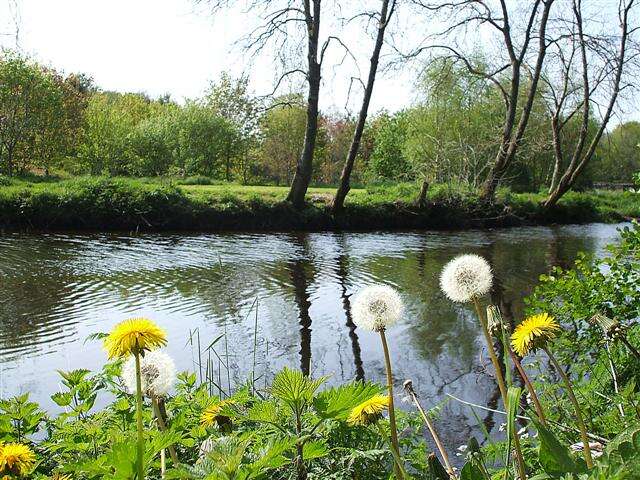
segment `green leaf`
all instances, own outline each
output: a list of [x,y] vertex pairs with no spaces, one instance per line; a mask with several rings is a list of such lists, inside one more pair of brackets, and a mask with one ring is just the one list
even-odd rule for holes
[[73,394],[70,392],[59,392],[52,395],[51,394],[51,398],[58,406],[62,407],[66,407],[70,405],[73,399]]
[[271,401],[266,400],[257,402],[250,408],[246,415],[245,419],[251,421],[266,423],[278,423],[279,420],[278,409],[277,405]]
[[304,374],[300,371],[288,369],[286,367],[275,376],[272,385],[271,392],[273,396],[282,401],[295,411],[300,411],[304,405],[310,402],[316,390],[326,381],[326,377],[314,380]]
[[586,471],[586,465],[575,460],[572,456],[568,448],[561,444],[554,434],[548,429],[535,419],[532,419],[538,432],[540,441],[539,452],[539,460],[545,472],[553,476],[562,475],[566,473],[582,473]]
[[63,384],[69,388],[72,388],[78,386],[90,372],[90,370],[84,369],[77,369],[69,372],[65,372],[61,370],[56,370],[63,378]]
[[430,453],[427,460],[428,464],[428,470],[434,480],[450,480],[450,477],[446,470],[440,461],[434,453]]
[[346,420],[353,408],[377,394],[381,394],[382,390],[379,386],[371,383],[358,381],[349,384],[325,390],[321,392],[314,398],[313,403],[317,414],[322,418],[340,420]]
[[306,442],[303,446],[303,457],[305,461],[320,458],[326,456],[329,452],[329,451],[324,441],[312,441]]
[[107,333],[101,332],[97,332],[87,336],[84,341],[85,344],[90,341],[98,340],[102,340],[108,337],[110,335]]
[[471,462],[467,462],[463,467],[460,474],[460,480],[486,480],[485,477],[480,468]]

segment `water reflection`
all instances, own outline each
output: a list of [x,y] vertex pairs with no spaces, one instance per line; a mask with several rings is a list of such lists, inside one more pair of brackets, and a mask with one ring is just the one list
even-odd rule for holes
[[309,252],[308,239],[306,235],[299,234],[292,237],[292,244],[300,247],[301,252],[287,266],[290,273],[291,281],[294,290],[295,302],[298,309],[300,330],[300,369],[306,376],[310,375],[311,369],[311,326],[312,322],[309,312],[311,305],[308,284],[313,282],[313,266],[309,260]]
[[[350,315],[351,296],[365,285],[385,281],[402,291],[408,310],[400,325],[389,332],[398,392],[404,379],[410,378],[426,406],[447,401],[446,393],[483,405],[496,405],[500,394],[486,371],[491,369],[474,313],[468,306],[451,304],[439,290],[439,270],[452,256],[466,251],[488,257],[498,277],[491,300],[500,305],[507,321],[516,323],[523,315],[522,299],[550,265],[569,265],[579,250],[597,253],[617,237],[616,226],[590,225],[585,226],[523,228],[491,231],[447,232],[178,235],[38,235],[11,234],[0,236],[0,396],[28,391],[48,408],[56,408],[47,396],[58,388],[55,369],[100,368],[106,358],[98,342],[83,343],[88,334],[107,330],[120,319],[134,315],[148,315],[168,330],[170,352],[181,369],[194,369],[191,348],[185,345],[190,331],[199,329],[203,346],[226,331],[226,352],[216,351],[232,368],[233,380],[223,379],[224,384],[243,381],[253,370],[265,380],[282,366],[298,367],[313,375],[331,375],[330,382],[337,383],[357,378],[384,381],[384,364],[377,335],[356,329]],[[470,434],[479,434],[478,423],[468,406],[448,401],[439,424],[446,444],[451,447],[464,443]],[[494,431],[502,419],[478,411],[483,422]]]
[[352,318],[351,311],[351,294],[348,293],[348,285],[347,281],[349,261],[346,249],[344,233],[336,238],[339,250],[336,273],[340,288],[340,296],[348,330],[355,370],[355,380],[364,380],[365,376],[359,340],[355,325]]

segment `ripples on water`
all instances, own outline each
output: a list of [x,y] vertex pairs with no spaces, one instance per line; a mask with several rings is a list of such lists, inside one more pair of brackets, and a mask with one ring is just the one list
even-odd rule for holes
[[[604,246],[617,238],[616,225],[517,228],[505,230],[454,232],[167,235],[42,235],[8,234],[0,237],[0,397],[28,391],[47,408],[55,408],[48,396],[59,388],[55,369],[100,368],[106,356],[97,342],[83,342],[91,333],[108,331],[115,322],[130,316],[150,316],[168,330],[169,349],[181,369],[194,369],[193,351],[187,343],[190,333],[198,329],[203,347],[226,330],[230,363],[235,381],[243,381],[253,369],[254,321],[258,320],[257,374],[267,378],[284,365],[300,368],[315,375],[331,374],[333,383],[360,377],[383,382],[384,366],[377,336],[356,329],[349,316],[350,296],[364,285],[383,281],[400,289],[408,305],[406,319],[389,333],[398,384],[410,377],[427,405],[444,400],[446,392],[479,404],[496,403],[498,396],[494,383],[482,372],[489,362],[481,353],[481,340],[472,311],[447,301],[438,289],[438,276],[442,266],[454,255],[469,251],[488,257],[499,279],[492,300],[501,305],[506,314],[518,319],[522,314],[522,299],[551,264],[569,266],[579,250],[601,254]],[[448,404],[443,415],[443,433],[449,446],[456,447],[477,431],[475,418],[460,404]]]

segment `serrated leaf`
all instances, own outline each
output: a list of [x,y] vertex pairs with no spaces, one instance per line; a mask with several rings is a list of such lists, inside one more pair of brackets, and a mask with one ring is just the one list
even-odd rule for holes
[[303,446],[303,456],[305,460],[311,460],[319,458],[326,456],[329,452],[328,448],[324,441],[308,441]]
[[304,404],[310,403],[313,396],[318,388],[326,381],[326,376],[315,380],[305,375],[301,371],[285,368],[276,375],[273,380],[271,390],[272,395],[286,404],[293,410],[300,410]]
[[52,395],[51,394],[51,398],[58,406],[62,407],[66,407],[70,405],[73,399],[73,396],[71,392],[59,392]]
[[313,400],[313,404],[317,414],[322,418],[340,420],[346,420],[354,407],[376,395],[382,392],[381,387],[371,383],[358,381],[349,384],[327,389],[319,393]]

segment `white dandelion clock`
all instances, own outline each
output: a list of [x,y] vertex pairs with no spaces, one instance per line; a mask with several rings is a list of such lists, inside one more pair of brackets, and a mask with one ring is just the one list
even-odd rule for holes
[[389,286],[383,285],[375,285],[364,288],[357,296],[352,306],[352,315],[354,324],[359,327],[364,329],[378,332],[382,331],[398,322],[404,310],[404,305],[400,296],[396,290]]
[[471,301],[475,298],[479,298],[487,294],[491,289],[493,281],[493,276],[490,265],[483,257],[472,254],[465,254],[457,257],[451,261],[443,268],[440,279],[441,288],[448,298],[455,302],[464,303]]
[[[142,392],[148,397],[154,396],[163,397],[167,395],[175,382],[176,378],[176,370],[174,362],[170,356],[159,350],[155,350],[146,353],[140,360]],[[121,377],[127,390],[132,394],[136,392],[136,377],[135,358],[131,357],[122,367]]]

